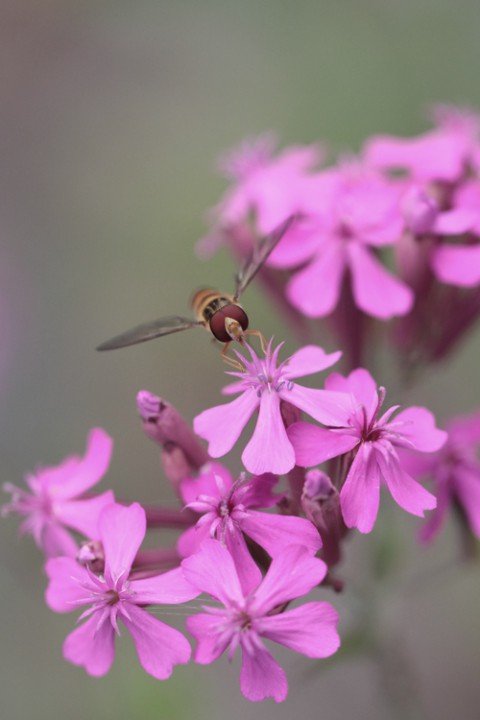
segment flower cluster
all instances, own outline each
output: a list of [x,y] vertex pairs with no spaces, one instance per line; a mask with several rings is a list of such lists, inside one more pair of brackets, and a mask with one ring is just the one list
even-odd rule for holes
[[[213,228],[198,248],[204,254],[225,240],[240,256],[248,251],[258,233],[264,234],[295,212],[303,218],[272,254],[263,275],[269,291],[272,287],[272,268],[290,271],[287,281],[284,273],[276,275],[276,300],[281,292],[298,314],[313,318],[329,316],[343,347],[352,357],[351,368],[362,361],[367,341],[368,322],[359,320],[363,315],[385,321],[401,316],[394,333],[399,352],[411,362],[436,360],[448,353],[480,314],[480,118],[471,112],[441,106],[434,111],[435,129],[412,139],[377,135],[366,142],[358,157],[344,156],[333,166],[317,168],[323,155],[311,147],[292,148],[275,155],[273,143],[266,143],[264,138],[241,145],[222,165],[232,185],[212,214]],[[394,252],[386,265],[386,251],[390,248]]]
[[[276,155],[270,136],[244,145],[221,162],[232,184],[214,213],[214,230],[200,245],[206,254],[226,239],[240,256],[250,251],[257,234],[270,233],[294,216],[260,273],[279,303],[288,303],[291,319],[330,317],[344,351],[329,352],[310,342],[282,360],[284,343],[264,343],[260,354],[241,337],[223,394],[228,400],[197,413],[191,426],[172,405],[147,391],[138,393],[137,406],[143,431],[160,449],[162,469],[178,500],[177,507],[143,506],[132,500],[119,500],[110,489],[96,495],[95,487],[108,471],[113,440],[99,427],[90,431],[84,458],[69,457],[56,467],[42,468],[25,478],[28,490],[5,484],[11,498],[1,512],[21,516],[21,533],[31,533],[45,557],[47,606],[57,613],[80,611],[79,624],[64,640],[63,656],[95,677],[109,672],[114,659],[116,638],[125,628],[132,636],[142,668],[160,681],[170,677],[175,665],[188,663],[193,653],[186,632],[196,641],[192,659],[203,666],[241,651],[240,689],[250,701],[284,700],[289,690],[285,673],[269,650],[270,640],[310,658],[328,658],[340,648],[337,610],[320,596],[349,586],[337,573],[349,534],[374,532],[383,488],[409,515],[428,518],[419,530],[422,541],[433,540],[452,508],[465,536],[480,538],[480,413],[455,418],[438,429],[434,415],[422,405],[384,407],[386,391],[361,363],[372,318],[385,321],[396,318],[392,337],[408,363],[442,358],[480,313],[480,149],[476,116],[442,108],[433,131],[413,140],[379,136],[368,141],[358,159],[343,158],[336,166],[318,169],[325,156],[320,146],[290,148]],[[142,547],[147,531],[160,528],[178,531],[172,547]],[[172,604],[186,615],[185,632],[162,621],[162,609]],[[226,457],[235,445],[241,445],[242,469],[235,475],[216,459]],[[194,613],[188,603],[202,595],[202,603]],[[387,248],[393,248],[391,263],[384,262]],[[345,373],[330,369],[343,361]],[[432,493],[420,483],[430,480]],[[373,334],[368,345],[377,351]],[[243,432],[251,424],[249,439]]]
[[[280,702],[287,694],[287,678],[262,641],[270,639],[311,657],[327,657],[341,644],[336,629],[337,613],[329,603],[314,601],[290,610],[288,605],[326,581],[341,555],[342,527],[371,532],[377,514],[381,479],[401,507],[418,516],[435,507],[435,498],[403,470],[395,446],[434,454],[445,443],[446,433],[435,428],[433,416],[424,408],[409,408],[391,419],[395,407],[379,415],[384,395],[366,370],[359,369],[346,378],[337,373],[329,375],[323,388],[306,388],[295,384],[292,378],[314,374],[337,362],[341,353],[326,354],[321,347],[307,346],[279,363],[280,345],[273,349],[271,341],[263,358],[248,346],[248,358],[238,352],[245,371],[227,373],[238,378],[225,391],[241,393],[239,400],[205,411],[195,419],[195,430],[209,440],[211,456],[227,453],[251,415],[258,412],[257,427],[243,455],[246,468],[257,474],[235,480],[221,464],[205,460],[204,450],[186,423],[170,405],[146,392],[138,393],[138,409],[147,434],[162,447],[164,470],[174,485],[185,510],[118,504],[110,490],[98,496],[83,497],[107,470],[112,441],[100,429],[91,432],[85,459],[70,459],[27,480],[33,495],[7,485],[13,499],[4,509],[24,516],[23,529],[33,533],[48,558],[46,604],[57,613],[88,606],[79,618],[85,621],[64,640],[64,657],[93,675],[105,674],[113,663],[115,638],[123,624],[133,637],[143,670],[160,680],[169,677],[175,664],[186,663],[190,657],[190,645],[182,634],[146,612],[149,605],[182,604],[204,593],[221,606],[203,605],[204,613],[187,618],[187,629],[198,642],[194,658],[200,664],[213,663],[226,649],[231,657],[238,645],[242,651],[241,690],[251,701],[271,697]],[[171,552],[140,549],[148,527],[184,528]],[[346,471],[335,487],[323,473],[323,485],[302,469],[338,457]],[[323,426],[287,421],[297,416],[301,409]],[[275,493],[282,473],[290,477],[290,493]],[[80,547],[70,535],[64,541],[68,526],[85,538]],[[302,494],[302,502],[296,506],[292,500]]]

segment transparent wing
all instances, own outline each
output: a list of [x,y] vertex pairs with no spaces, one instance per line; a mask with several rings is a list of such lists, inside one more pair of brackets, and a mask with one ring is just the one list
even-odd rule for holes
[[203,326],[202,322],[189,319],[178,316],[168,316],[146,323],[137,326],[99,345],[96,349],[100,351],[112,350],[148,341],[153,339],[199,326]]
[[294,214],[289,217],[268,235],[261,239],[244,265],[236,275],[236,286],[233,298],[236,302],[241,295],[262,267],[272,252],[288,230],[301,216],[297,214]]

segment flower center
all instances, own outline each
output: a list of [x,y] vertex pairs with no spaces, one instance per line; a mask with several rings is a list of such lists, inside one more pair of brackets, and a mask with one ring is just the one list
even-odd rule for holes
[[382,430],[374,427],[373,429],[369,430],[367,428],[367,432],[364,436],[364,440],[370,442],[375,442],[379,440],[381,438],[382,434]]
[[224,519],[229,516],[230,513],[233,508],[231,504],[228,500],[221,500],[219,504],[218,505],[218,513],[220,518]]
[[112,606],[116,604],[120,601],[120,597],[119,593],[115,590],[111,589],[105,593],[104,598],[105,604],[108,605]]
[[252,619],[246,611],[242,611],[237,618],[237,623],[241,632],[246,632],[252,629]]
[[268,374],[262,371],[255,376],[251,375],[247,384],[255,389],[258,397],[260,397],[264,391],[270,392],[279,392],[285,388],[289,390],[293,389],[293,382],[286,379],[282,379],[282,375],[281,372],[270,373]]

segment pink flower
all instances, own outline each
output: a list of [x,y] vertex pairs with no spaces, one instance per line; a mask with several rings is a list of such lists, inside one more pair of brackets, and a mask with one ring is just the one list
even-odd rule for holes
[[227,649],[230,659],[239,645],[242,651],[242,666],[240,678],[241,691],[248,699],[256,702],[272,696],[279,703],[287,697],[288,688],[285,674],[265,646],[262,639],[271,640],[312,658],[330,657],[341,644],[336,629],[338,614],[329,603],[311,602],[284,612],[275,612],[281,605],[307,593],[320,583],[326,572],[326,565],[300,546],[291,546],[281,555],[274,558],[263,581],[249,594],[244,593],[232,557],[219,542],[207,541],[200,552],[183,561],[182,566],[186,578],[201,591],[208,593],[225,607],[204,607],[205,613],[187,618],[187,628],[198,642],[193,658],[199,664],[209,664],[217,660]]
[[423,517],[424,511],[436,507],[436,499],[413,479],[402,467],[396,448],[406,447],[416,449],[422,452],[435,452],[445,443],[447,434],[435,427],[434,417],[427,409],[420,407],[410,407],[397,414],[395,420],[390,419],[399,406],[392,407],[380,416],[380,412],[385,396],[385,388],[377,389],[375,382],[366,369],[355,369],[347,378],[335,373],[327,378],[326,387],[332,390],[350,393],[351,406],[344,416],[342,425],[332,430],[322,429],[306,423],[296,423],[289,428],[288,434],[295,448],[297,465],[312,466],[351,451],[353,458],[340,494],[342,513],[347,527],[356,527],[360,532],[367,533],[372,530],[378,513],[381,482],[385,483],[397,504],[409,513]]
[[221,162],[221,168],[235,183],[223,199],[217,211],[222,225],[233,225],[244,220],[254,211],[256,218],[256,226],[260,234],[268,234],[288,218],[302,209],[302,192],[305,181],[312,175],[312,170],[321,160],[322,153],[318,146],[295,146],[285,149],[276,156],[273,155],[274,144],[272,136],[262,136],[252,142],[245,142],[225,156]]
[[102,429],[96,428],[89,432],[86,452],[84,458],[68,457],[59,466],[42,469],[25,478],[30,491],[23,490],[9,483],[4,485],[5,490],[12,493],[12,501],[2,508],[3,514],[14,513],[25,517],[20,529],[22,533],[30,533],[48,558],[57,555],[76,556],[77,545],[70,532],[65,528],[70,528],[90,539],[98,539],[98,518],[104,507],[114,502],[113,492],[109,490],[98,496],[87,498],[82,496],[98,482],[108,469],[112,450],[112,440]]
[[179,604],[194,598],[199,594],[184,578],[179,568],[160,575],[137,580],[129,577],[132,564],[145,535],[146,527],[145,513],[139,504],[135,503],[128,507],[113,504],[103,510],[99,521],[100,535],[105,555],[105,570],[103,575],[97,576],[70,558],[51,558],[45,566],[50,581],[46,594],[46,602],[52,610],[62,613],[72,611],[81,606],[89,605],[79,619],[89,618],[65,638],[63,649],[64,658],[77,666],[83,666],[89,675],[98,676],[106,674],[113,663],[115,634],[120,635],[119,620],[123,623],[133,637],[140,663],[146,672],[158,679],[166,679],[171,675],[174,665],[188,663],[190,656],[190,645],[181,633],[148,614],[143,606],[154,604]]
[[250,554],[245,541],[244,534],[266,550],[271,557],[281,554],[292,544],[302,544],[313,554],[321,547],[321,540],[317,530],[308,520],[298,517],[261,512],[254,509],[274,506],[279,498],[271,492],[279,478],[269,474],[247,480],[242,477],[234,483],[229,472],[218,463],[214,463],[196,478],[184,480],[181,485],[182,495],[188,507],[201,515],[196,525],[180,536],[177,547],[180,554],[185,558],[197,551],[206,539],[215,537],[231,552],[244,590],[248,591],[261,582],[261,574]]
[[309,260],[308,264],[294,275],[287,285],[287,296],[294,306],[309,317],[319,317],[327,315],[333,311],[339,300],[343,279],[348,270],[351,276],[352,290],[356,305],[367,314],[383,319],[407,313],[413,305],[413,293],[403,282],[393,276],[381,263],[374,252],[376,248],[396,243],[400,238],[404,224],[400,206],[400,190],[397,184],[352,163],[317,175],[308,185],[311,225],[309,238],[305,237],[305,226],[298,230],[303,234],[298,236],[294,228],[282,242],[270,259],[269,264],[289,268]]
[[306,412],[318,421],[328,425],[336,425],[339,417],[343,417],[346,400],[344,394],[323,390],[306,388],[293,382],[295,378],[315,373],[331,366],[339,359],[341,353],[337,352],[327,355],[321,347],[306,346],[276,367],[281,344],[272,353],[270,341],[266,357],[262,359],[247,345],[252,361],[246,360],[241,354],[237,355],[245,367],[245,372],[230,372],[226,373],[238,377],[238,381],[224,388],[224,394],[241,393],[238,398],[227,404],[211,408],[198,415],[194,421],[194,429],[197,434],[209,442],[209,454],[214,458],[221,457],[231,450],[255,410],[259,408],[259,415],[253,435],[242,454],[242,460],[247,470],[257,476],[267,472],[282,474],[293,468],[295,461],[293,448],[287,436],[281,412],[281,401],[286,402]]
[[456,502],[462,508],[472,532],[480,539],[480,463],[478,459],[478,449],[480,445],[480,413],[476,412],[468,416],[454,418],[447,425],[448,439],[441,449],[427,457],[405,449],[401,453],[402,463],[413,477],[421,479],[429,477],[434,480],[437,497],[437,508],[421,531],[421,539],[426,542],[433,540],[443,525],[449,511]]

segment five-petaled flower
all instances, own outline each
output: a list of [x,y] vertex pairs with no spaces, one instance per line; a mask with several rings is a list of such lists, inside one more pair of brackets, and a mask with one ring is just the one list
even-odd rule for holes
[[269,260],[269,264],[285,268],[292,268],[310,261],[294,274],[287,286],[287,294],[291,303],[308,317],[322,317],[332,312],[339,301],[344,277],[348,274],[355,303],[365,313],[384,320],[408,313],[413,304],[414,297],[410,288],[385,268],[376,255],[377,248],[393,245],[400,239],[404,225],[399,201],[400,191],[398,184],[353,162],[324,171],[311,180],[305,192],[309,199],[310,211],[307,216],[311,227],[310,233],[306,235],[305,226],[290,232]]
[[79,619],[89,618],[65,638],[63,649],[65,659],[76,665],[83,666],[90,675],[99,676],[106,674],[113,663],[115,650],[114,645],[115,634],[120,635],[119,624],[120,619],[133,637],[140,663],[146,672],[158,679],[166,679],[171,675],[174,665],[188,663],[191,652],[190,645],[181,633],[153,617],[143,607],[147,605],[184,603],[200,593],[185,580],[180,568],[155,576],[139,579],[130,576],[133,560],[144,538],[146,530],[145,510],[137,503],[127,507],[113,504],[103,510],[99,522],[100,535],[105,555],[104,575],[96,575],[69,557],[51,558],[45,566],[50,581],[46,594],[46,602],[52,610],[63,613],[72,611],[82,606],[89,606]]
[[281,412],[282,400],[304,411],[316,420],[327,425],[336,425],[344,414],[348,404],[343,393],[320,389],[310,389],[294,383],[292,379],[316,373],[332,366],[341,356],[340,352],[326,354],[322,348],[315,346],[306,346],[277,366],[278,356],[282,343],[272,352],[270,341],[265,358],[258,357],[253,349],[247,345],[251,360],[247,360],[240,353],[236,353],[245,367],[245,372],[227,372],[239,380],[224,388],[223,394],[241,393],[239,397],[230,403],[208,409],[197,416],[194,421],[194,429],[197,434],[209,442],[209,453],[213,458],[221,457],[231,450],[255,410],[259,408],[259,415],[253,435],[242,454],[242,460],[246,469],[257,476],[267,472],[282,474],[292,469],[295,463],[294,450],[287,435]]
[[20,527],[20,532],[32,534],[37,544],[49,558],[58,555],[75,556],[79,547],[67,528],[71,528],[89,539],[98,539],[98,519],[102,510],[115,500],[111,489],[95,497],[85,497],[85,493],[101,480],[108,468],[112,450],[112,440],[101,428],[93,428],[89,434],[85,456],[81,458],[74,456],[66,458],[59,466],[43,468],[26,477],[27,491],[8,483],[4,484],[4,489],[12,494],[11,501],[2,508],[2,514],[14,513],[25,517]]
[[240,678],[241,691],[251,701],[260,701],[271,696],[279,703],[286,698],[288,687],[285,673],[265,647],[263,639],[271,640],[312,658],[326,658],[338,649],[340,642],[336,629],[338,614],[330,604],[323,602],[311,602],[290,610],[279,612],[284,604],[309,592],[322,581],[327,570],[323,561],[313,557],[307,549],[298,545],[289,547],[282,555],[274,558],[262,582],[246,594],[243,589],[231,555],[220,543],[209,539],[198,553],[183,561],[182,566],[186,578],[201,591],[206,592],[221,603],[223,607],[204,606],[205,613],[187,618],[187,628],[198,642],[194,655],[195,662],[209,665],[227,651],[231,659],[239,645],[242,651],[242,666]]
[[377,390],[376,383],[366,369],[355,369],[347,378],[333,372],[325,382],[327,388],[337,391],[344,391],[351,403],[341,422],[331,429],[323,429],[304,422],[296,423],[289,428],[288,434],[295,448],[297,463],[302,466],[313,466],[332,458],[351,452],[352,460],[340,496],[342,513],[347,526],[356,528],[365,534],[372,530],[377,516],[380,496],[380,487],[383,480],[397,503],[408,512],[419,516],[436,507],[435,497],[414,480],[402,467],[396,448],[411,448],[424,452],[435,452],[446,442],[447,433],[435,427],[434,416],[424,407],[411,407],[402,411],[392,420],[392,416],[399,406],[393,406],[380,416],[381,409],[385,396],[384,387]]
[[271,557],[281,554],[292,544],[302,544],[313,554],[320,549],[321,539],[317,530],[309,520],[293,516],[261,512],[255,509],[273,507],[280,498],[271,492],[279,478],[269,474],[249,479],[242,477],[234,482],[229,472],[218,463],[211,463],[198,477],[182,481],[180,488],[187,507],[202,515],[195,526],[185,531],[178,540],[177,547],[182,557],[187,557],[197,551],[206,539],[215,537],[231,552],[244,590],[261,582],[261,574],[248,549],[244,534],[266,550]]

